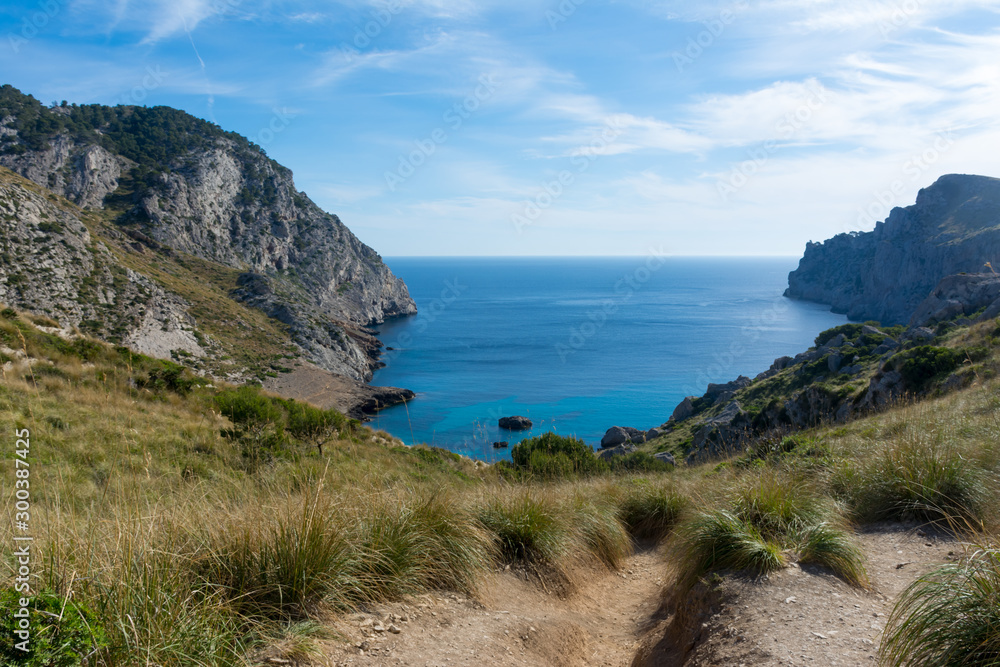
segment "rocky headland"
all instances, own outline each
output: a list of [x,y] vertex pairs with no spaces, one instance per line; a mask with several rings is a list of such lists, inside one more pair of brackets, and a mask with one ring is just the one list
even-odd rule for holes
[[376,252],[356,238],[337,217],[322,210],[295,187],[291,172],[243,137],[174,109],[99,105],[46,107],[8,85],[0,88],[0,218],[4,225],[0,286],[0,302],[48,316],[64,328],[80,330],[151,355],[186,363],[207,374],[237,381],[292,374],[291,359],[344,379],[330,384],[352,389],[328,400],[355,412],[371,410],[411,395],[404,390],[366,390],[383,347],[370,328],[388,318],[417,312],[405,286],[387,267]]
[[967,386],[976,379],[977,363],[990,355],[980,336],[970,335],[970,327],[1000,317],[1000,277],[991,267],[1000,245],[1000,179],[977,176],[948,175],[920,192],[915,206],[896,209],[870,233],[839,235],[823,243],[809,243],[798,268],[790,274],[787,296],[830,304],[834,310],[868,322],[842,325],[819,334],[813,347],[792,357],[782,357],[752,379],[742,376],[728,383],[709,384],[704,395],[685,397],[665,423],[649,431],[616,426],[607,431],[598,454],[605,458],[628,454],[638,449],[684,456],[693,463],[745,451],[796,446],[782,443],[789,434],[823,424],[846,422],[887,408],[905,399],[938,394]]
[[1000,179],[982,176],[944,175],[930,186],[920,191],[914,205],[904,208],[894,208],[886,220],[878,223],[873,231],[840,234],[822,243],[809,243],[797,269],[789,274],[788,297],[829,304],[834,312],[843,313],[853,320],[876,320],[887,325],[906,323],[931,290],[947,275],[982,272],[986,264],[1000,260]]

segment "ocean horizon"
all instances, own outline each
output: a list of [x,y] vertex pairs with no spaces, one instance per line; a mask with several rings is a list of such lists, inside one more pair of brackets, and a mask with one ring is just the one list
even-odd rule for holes
[[[428,444],[487,461],[509,458],[509,449],[493,449],[493,441],[508,441],[511,447],[522,439],[550,431],[580,438],[595,448],[606,430],[615,425],[647,429],[665,422],[684,396],[702,394],[708,385],[766,371],[775,358],[804,351],[820,331],[848,321],[824,305],[790,300],[782,295],[798,257],[675,257],[652,255],[640,257],[388,257],[383,260],[407,285],[419,309],[416,316],[394,319],[378,327],[386,367],[376,371],[372,384],[405,387],[417,393],[412,401],[375,414],[371,425],[411,444]],[[534,421],[531,431],[505,432],[497,426],[499,417],[522,415]]]

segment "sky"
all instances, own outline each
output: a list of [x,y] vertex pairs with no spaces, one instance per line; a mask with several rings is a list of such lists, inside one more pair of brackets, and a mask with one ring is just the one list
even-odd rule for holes
[[170,105],[248,137],[295,174],[296,185],[383,255],[800,255],[807,241],[873,228],[893,207],[910,205],[918,191],[946,172],[1000,176],[1000,0],[750,0],[691,2],[664,0],[126,0],[9,0],[0,6],[0,79],[45,102]]

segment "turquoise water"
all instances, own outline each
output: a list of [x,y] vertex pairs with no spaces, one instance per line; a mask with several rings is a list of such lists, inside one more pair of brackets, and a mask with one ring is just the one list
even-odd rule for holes
[[[517,441],[549,430],[578,437],[595,446],[612,424],[646,429],[664,423],[683,396],[703,394],[708,382],[726,382],[742,374],[752,376],[768,368],[775,358],[805,350],[819,331],[847,321],[823,306],[788,300],[781,296],[797,258],[386,258],[387,265],[406,282],[419,310],[418,315],[392,321],[380,327],[380,339],[390,348],[382,357],[387,366],[376,373],[372,384],[406,387],[418,394],[409,404],[384,410],[370,424],[410,443],[426,443],[489,461],[510,454],[491,448],[495,440]],[[526,415],[534,421],[533,430],[517,434],[499,431],[496,420],[509,415]]]

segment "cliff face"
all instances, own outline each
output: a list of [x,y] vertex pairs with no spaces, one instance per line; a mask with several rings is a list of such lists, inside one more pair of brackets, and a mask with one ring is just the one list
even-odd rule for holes
[[126,344],[138,352],[169,359],[172,352],[200,358],[206,353],[195,334],[194,321],[183,298],[167,292],[149,278],[120,264],[104,243],[94,237],[78,216],[49,193],[15,177],[9,173],[0,175],[0,260],[0,301],[49,315],[65,328],[76,328]]
[[291,173],[245,139],[175,110],[163,108],[68,106],[48,109],[6,85],[0,89],[0,164],[84,208],[102,213],[122,233],[149,247],[163,247],[242,272],[230,296],[284,323],[304,355],[319,367],[361,380],[370,380],[380,345],[363,327],[391,317],[417,312],[405,285],[386,267],[376,252],[358,240],[337,217],[325,212],[295,188]]
[[966,175],[947,175],[920,191],[914,206],[893,209],[887,219],[870,232],[838,235],[822,243],[809,243],[797,269],[790,273],[786,296],[828,304],[836,311],[856,320],[877,320],[886,324],[906,323],[920,304],[945,275],[980,272],[985,262],[1000,262],[1000,179]]

